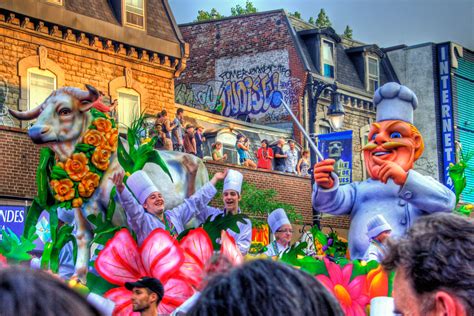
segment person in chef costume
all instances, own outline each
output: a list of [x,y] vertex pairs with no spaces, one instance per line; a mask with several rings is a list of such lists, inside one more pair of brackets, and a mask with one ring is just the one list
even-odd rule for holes
[[270,213],[268,217],[268,224],[275,238],[267,247],[267,252],[266,250],[265,255],[270,256],[277,256],[279,255],[288,248],[289,248],[293,233],[293,229],[284,209],[279,208]]

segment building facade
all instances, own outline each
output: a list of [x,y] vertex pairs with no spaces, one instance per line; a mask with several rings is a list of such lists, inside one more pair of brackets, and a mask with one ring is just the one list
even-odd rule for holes
[[[385,49],[387,54],[400,81],[414,90],[419,100],[419,108],[415,111],[414,120],[424,138],[425,144],[425,151],[422,157],[415,163],[415,168],[424,174],[432,176],[454,190],[452,181],[448,173],[449,164],[458,162],[465,155],[474,152],[474,131],[472,120],[472,109],[474,102],[474,52],[453,42],[444,43],[427,43],[408,47],[404,45]],[[474,203],[474,172],[468,167],[466,171],[467,185],[461,197],[462,202]],[[470,164],[474,163],[471,159]]]
[[0,154],[2,161],[0,172],[0,205],[23,205],[31,200],[36,193],[35,174],[39,155],[37,146],[32,145],[26,134],[27,122],[20,122],[10,116],[7,109],[24,111],[34,108],[43,102],[52,91],[63,86],[72,86],[85,89],[85,84],[90,84],[103,93],[105,103],[118,99],[117,113],[120,127],[125,128],[139,112],[155,113],[164,109],[174,112],[174,79],[185,67],[188,47],[182,39],[166,0],[131,1],[127,0],[57,0],[23,1],[8,0],[0,2],[0,82]]
[[[316,134],[325,134],[335,131],[327,116],[327,108],[331,102],[331,91],[325,90],[318,99],[312,98],[315,83],[337,83],[339,100],[344,104],[346,114],[342,130],[352,130],[352,167],[353,181],[366,178],[360,149],[367,137],[369,124],[376,118],[372,102],[373,92],[378,86],[390,81],[398,81],[384,52],[375,45],[370,45],[339,37],[332,28],[318,29],[313,25],[290,16],[283,9],[215,20],[179,25],[184,40],[191,46],[188,66],[176,80],[176,103],[195,109],[203,116],[210,112],[221,116],[223,121],[229,118],[249,122],[255,136],[253,146],[255,150],[264,138],[274,140],[264,129],[269,127],[282,131],[295,140],[301,148],[308,147],[301,133],[281,103],[286,102],[307,131],[310,126],[309,110],[312,106],[317,109]],[[235,134],[233,139],[229,138],[229,146],[235,146]]]

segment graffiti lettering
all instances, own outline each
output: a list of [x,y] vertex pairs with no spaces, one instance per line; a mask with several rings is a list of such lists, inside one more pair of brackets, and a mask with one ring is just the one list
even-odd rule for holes
[[253,76],[265,74],[271,74],[276,72],[280,73],[283,77],[290,77],[292,72],[283,65],[270,64],[268,65],[264,65],[252,67],[248,69],[242,69],[227,71],[225,71],[218,76],[223,80],[238,79],[242,79],[248,76]]

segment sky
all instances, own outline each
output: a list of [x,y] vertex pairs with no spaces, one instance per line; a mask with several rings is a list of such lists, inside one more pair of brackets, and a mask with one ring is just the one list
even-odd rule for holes
[[[284,9],[290,12],[299,11],[306,22],[310,16],[316,18],[321,8],[324,8],[332,23],[333,27],[338,34],[342,34],[347,24],[353,29],[353,39],[369,44],[376,44],[380,47],[387,47],[404,44],[409,46],[429,42],[439,43],[448,41],[452,41],[474,51],[474,0],[317,0],[253,0],[252,2],[259,12],[280,9]],[[215,7],[219,13],[230,17],[230,8],[238,4],[245,7],[245,0],[168,0],[176,20],[178,24],[193,22],[196,18],[198,10],[204,10],[209,11]]]

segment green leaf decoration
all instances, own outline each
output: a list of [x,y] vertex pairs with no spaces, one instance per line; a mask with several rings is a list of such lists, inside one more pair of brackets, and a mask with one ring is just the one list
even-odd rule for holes
[[77,255],[77,246],[75,238],[72,234],[74,227],[70,225],[64,224],[59,230],[57,234],[57,238],[53,245],[51,252],[50,259],[50,268],[53,273],[57,273],[59,268],[59,259],[60,253],[63,247],[69,242],[73,242],[73,252],[74,262],[76,261]]
[[129,147],[129,152],[131,157],[135,157],[135,154],[136,150],[135,146],[138,145],[137,136],[135,135],[137,135],[130,127],[127,131],[127,139]]
[[116,187],[114,186],[111,190],[109,197],[109,200],[106,212],[106,221],[111,221],[115,212],[116,206],[115,198],[116,192]]
[[160,166],[163,171],[168,175],[172,183],[173,181],[174,183],[172,176],[166,163],[161,157],[158,151],[154,150],[153,150],[150,154],[146,162],[149,163],[154,163]]
[[91,115],[92,113],[93,119],[101,118],[103,118],[107,119],[107,116],[102,112],[94,108],[91,108],[90,111]]
[[89,152],[94,151],[96,147],[95,146],[83,143],[78,143],[80,144],[76,144],[75,148],[75,152],[82,152],[86,153]]
[[120,139],[119,138],[118,143],[117,154],[118,160],[123,169],[130,174],[133,173],[134,166],[133,161],[130,156],[126,151]]
[[322,246],[327,245],[328,241],[328,240],[325,234],[319,229],[317,225],[314,225],[310,230],[311,234],[313,235],[313,239],[318,241]]
[[204,222],[202,227],[206,231],[210,238],[213,243],[214,250],[219,250],[221,245],[216,242],[217,239],[220,239],[221,235],[221,231],[229,229],[237,233],[241,232],[237,224],[240,222],[244,224],[247,222],[244,220],[249,218],[243,214],[230,215],[232,214],[225,215],[223,214],[219,214],[211,221],[212,216],[209,216],[205,222]]
[[48,203],[54,200],[49,184],[48,175],[54,163],[54,152],[49,148],[42,148],[40,151],[40,158],[36,174],[36,181],[38,192],[38,202],[44,209]]
[[69,177],[66,171],[62,168],[56,165],[52,167],[51,178],[51,179],[55,180],[59,180],[64,179]]
[[395,271],[393,271],[389,273],[388,278],[388,295],[389,297],[393,297],[393,286],[395,274]]
[[117,287],[117,286],[108,282],[104,279],[92,273],[88,273],[87,276],[87,286],[90,290],[90,291],[99,295],[103,295],[105,293],[109,290]]
[[23,232],[23,237],[24,237],[31,240],[31,237],[35,234],[36,230],[36,225],[38,221],[39,217],[44,209],[40,204],[39,200],[38,202],[38,197],[35,197],[31,205],[28,209],[26,216],[24,229]]
[[53,243],[54,242],[50,241],[46,243],[45,243],[42,256],[41,259],[41,269],[45,270],[49,269],[50,265],[50,261],[51,253],[53,249]]
[[300,259],[297,257],[304,257],[305,255],[304,250],[307,246],[307,242],[302,242],[296,245],[293,245],[281,255],[280,261],[297,267],[301,267],[302,263]]
[[18,262],[27,261],[31,259],[29,252],[35,248],[35,244],[33,242],[38,236],[36,235],[32,236],[32,239],[28,239],[22,236],[21,235],[20,240],[12,230],[8,228],[5,230],[1,229],[0,252],[8,261],[18,263]]
[[111,238],[112,238],[115,233],[123,227],[119,226],[114,226],[111,221],[105,220],[103,214],[100,213],[96,215],[91,214],[86,218],[95,226],[94,233],[94,237],[90,244],[96,243],[103,245]]
[[325,261],[315,259],[315,258],[308,256],[307,256],[300,260],[301,264],[301,270],[306,272],[314,276],[319,275],[324,275],[328,276],[328,274],[326,266],[324,262]]

